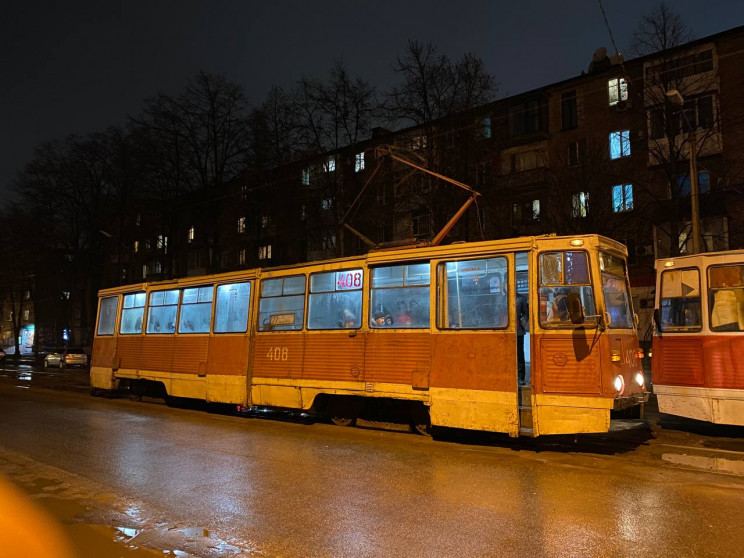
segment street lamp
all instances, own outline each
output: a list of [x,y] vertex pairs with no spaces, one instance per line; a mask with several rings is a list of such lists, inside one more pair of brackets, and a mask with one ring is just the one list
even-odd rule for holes
[[689,133],[690,186],[691,206],[692,238],[692,253],[699,254],[701,250],[700,233],[699,192],[697,165],[696,140],[696,130],[691,124],[684,109],[685,99],[677,89],[672,89],[664,93],[671,104],[681,107],[682,114],[687,124]]

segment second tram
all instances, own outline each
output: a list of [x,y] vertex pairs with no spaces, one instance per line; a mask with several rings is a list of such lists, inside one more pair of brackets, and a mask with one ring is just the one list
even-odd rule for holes
[[744,251],[739,250],[683,256],[658,260],[656,264],[657,278],[652,368],[653,390],[657,397],[660,412],[721,424],[744,425],[744,312]]

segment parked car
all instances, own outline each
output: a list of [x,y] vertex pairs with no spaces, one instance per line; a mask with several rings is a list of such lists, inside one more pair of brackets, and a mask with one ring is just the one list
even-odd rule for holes
[[50,352],[44,357],[44,366],[47,367],[57,366],[60,368],[78,366],[85,367],[88,363],[87,355],[81,348],[67,348],[61,350]]

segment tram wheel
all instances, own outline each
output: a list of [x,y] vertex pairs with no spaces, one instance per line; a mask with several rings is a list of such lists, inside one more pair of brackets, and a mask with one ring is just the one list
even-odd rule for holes
[[338,426],[352,426],[356,423],[356,418],[352,417],[344,416],[331,416],[330,419],[332,423]]

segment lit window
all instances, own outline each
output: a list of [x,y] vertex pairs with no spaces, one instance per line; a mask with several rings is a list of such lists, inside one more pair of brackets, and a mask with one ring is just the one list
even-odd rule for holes
[[325,198],[321,200],[321,208],[324,210],[330,210],[333,206],[333,198],[331,197],[329,198]]
[[[679,193],[679,196],[684,197],[689,196],[691,191],[690,177],[689,173],[684,175],[678,175],[676,179]],[[699,194],[706,194],[709,190],[709,173],[706,171],[700,171],[698,174],[698,190]]]
[[356,154],[355,159],[355,172],[359,172],[365,169],[365,157],[363,152],[361,153]]
[[24,320],[27,321],[29,320],[29,310],[24,310]]
[[261,228],[264,229],[268,228],[268,227],[271,223],[271,219],[268,215],[263,215],[261,218]]
[[139,250],[139,241],[134,241],[133,249],[136,254]]
[[513,218],[513,225],[516,226],[525,225],[537,222],[540,220],[540,199],[528,201],[513,204],[512,214]]
[[237,225],[237,229],[238,233],[245,233],[245,217],[239,217]]
[[586,217],[588,213],[588,199],[589,195],[585,192],[581,192],[573,194],[572,199],[572,217]]
[[310,185],[310,168],[306,168],[302,170],[301,179],[302,185],[306,186]]
[[67,300],[69,300],[71,292],[69,291],[63,291],[62,294],[62,299]]
[[194,226],[191,226],[188,231],[188,238],[187,236],[188,242],[189,242],[193,241],[195,237],[195,230]]
[[245,265],[246,261],[246,251],[245,249],[241,249],[238,254],[238,265]]
[[632,184],[627,184],[625,185],[616,185],[612,187],[613,212],[617,213],[633,210],[633,189]]
[[272,244],[267,244],[269,245],[264,245],[259,247],[258,252],[258,258],[262,260],[267,260],[272,258]]
[[608,87],[609,105],[613,106],[617,104],[621,101],[627,101],[628,95],[627,85],[624,78],[615,78],[608,81]]
[[335,171],[336,165],[335,156],[329,156],[326,163],[326,171],[330,173]]
[[631,152],[630,137],[630,131],[628,130],[611,132],[609,137],[610,147],[610,158],[615,159],[630,156]]
[[158,235],[157,240],[157,249],[161,250],[165,253],[167,253],[168,241],[168,240],[167,236],[163,235]]
[[492,137],[492,125],[490,117],[485,117],[482,122],[482,134],[484,138],[489,139]]

